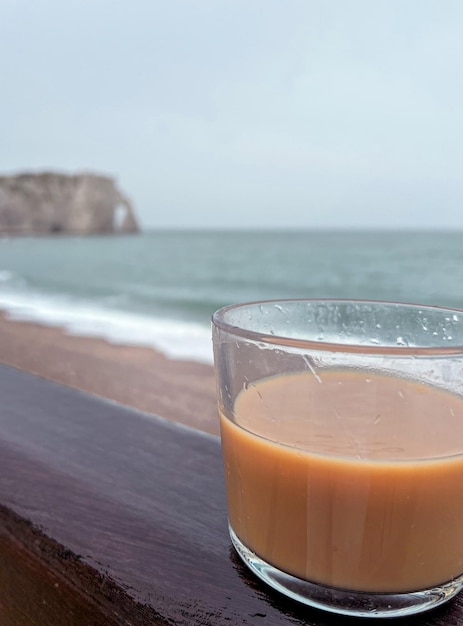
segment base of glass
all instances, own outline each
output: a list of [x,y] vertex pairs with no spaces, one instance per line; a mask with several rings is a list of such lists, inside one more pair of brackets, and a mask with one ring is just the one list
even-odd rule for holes
[[446,602],[456,595],[463,587],[463,575],[445,584],[430,589],[404,593],[381,593],[359,592],[329,587],[299,579],[279,570],[262,559],[245,546],[229,526],[231,540],[240,557],[252,572],[271,587],[290,598],[315,608],[338,614],[360,617],[381,618],[392,618],[410,615],[423,612],[434,608]]

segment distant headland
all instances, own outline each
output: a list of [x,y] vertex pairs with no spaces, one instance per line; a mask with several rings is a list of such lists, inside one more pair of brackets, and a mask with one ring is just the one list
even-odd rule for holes
[[72,175],[54,172],[31,173],[25,172],[14,175],[0,176],[0,235],[25,235],[68,234],[88,235],[97,234],[138,233],[139,229],[132,205],[125,195],[118,189],[113,178],[93,173],[80,173]]

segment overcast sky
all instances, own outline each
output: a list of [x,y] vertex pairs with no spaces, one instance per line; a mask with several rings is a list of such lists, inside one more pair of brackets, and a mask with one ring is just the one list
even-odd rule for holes
[[68,171],[93,170],[113,174],[132,201],[143,226],[222,227],[434,227],[463,229],[463,2],[457,0],[74,0],[0,0],[0,172],[53,169]]

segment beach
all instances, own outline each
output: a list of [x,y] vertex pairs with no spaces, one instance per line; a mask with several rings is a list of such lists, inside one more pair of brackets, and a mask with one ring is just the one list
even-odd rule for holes
[[218,435],[210,320],[214,311],[225,305],[244,301],[291,298],[348,298],[415,302],[463,309],[463,299],[458,286],[463,280],[463,233],[430,232],[292,231],[147,231],[135,237],[50,237],[0,238],[0,312],[0,361],[37,375]]
[[184,360],[170,359],[152,348],[114,344],[102,339],[85,337],[69,334],[60,328],[44,326],[32,322],[9,320],[5,314],[0,314],[0,362],[77,389],[178,422],[210,434],[219,435],[215,391],[214,371],[211,365]]

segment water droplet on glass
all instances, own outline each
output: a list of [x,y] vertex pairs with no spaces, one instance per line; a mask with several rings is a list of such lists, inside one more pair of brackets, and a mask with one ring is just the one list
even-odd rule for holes
[[398,394],[401,399],[404,399],[405,398],[404,393],[400,390],[399,389]]
[[274,308],[277,310],[281,312],[283,312],[283,307],[280,305],[276,304],[275,303]]
[[456,322],[459,321],[459,318],[457,314],[454,314],[452,317],[452,321]]
[[379,423],[381,419],[381,415],[379,414],[375,417],[374,422],[374,424],[378,424]]
[[365,381],[367,383],[371,383],[371,379],[370,378],[366,378]]
[[399,346],[407,346],[409,345],[407,340],[403,337],[402,336],[398,336],[396,340],[396,344]]

